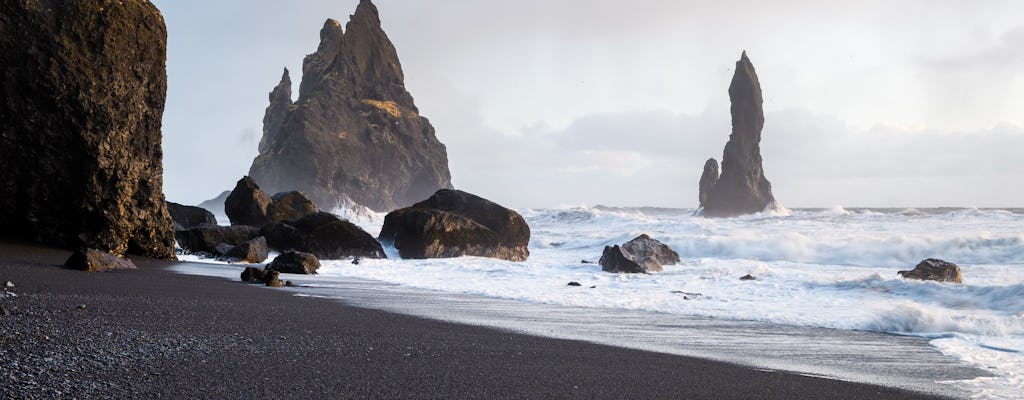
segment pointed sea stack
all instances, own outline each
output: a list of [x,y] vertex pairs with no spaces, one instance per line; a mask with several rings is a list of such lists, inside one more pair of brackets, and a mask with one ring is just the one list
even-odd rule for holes
[[72,249],[91,248],[116,255],[131,254],[166,259],[174,259],[174,230],[163,195],[161,129],[166,93],[166,27],[160,11],[149,1],[70,0],[38,1],[0,1],[0,144],[0,236],[8,236]]
[[721,165],[721,176],[718,175],[718,166],[714,159],[707,160],[700,182],[699,195],[703,215],[707,217],[728,217],[761,212],[776,202],[772,194],[770,182],[764,176],[760,151],[761,133],[764,123],[762,94],[756,71],[744,51],[741,58],[736,64],[736,70],[729,89],[733,130],[729,140],[725,148]]
[[264,122],[264,135],[249,174],[269,193],[297,190],[303,192],[317,204],[328,210],[354,202],[378,211],[388,211],[413,204],[441,189],[452,187],[445,146],[437,138],[428,120],[420,115],[411,95],[404,86],[404,75],[395,49],[381,27],[377,9],[369,0],[362,0],[344,30],[338,21],[328,20],[321,31],[318,50],[304,59],[302,80],[297,101],[291,101],[291,82],[287,72],[272,93]]

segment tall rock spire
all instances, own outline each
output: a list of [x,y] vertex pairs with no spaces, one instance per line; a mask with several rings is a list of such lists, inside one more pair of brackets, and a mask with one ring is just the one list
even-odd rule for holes
[[760,212],[774,204],[775,200],[772,194],[771,185],[764,175],[760,150],[761,132],[764,124],[763,99],[760,85],[755,69],[744,51],[736,65],[736,69],[729,90],[733,130],[723,152],[720,178],[714,159],[708,160],[701,178],[700,199],[704,215],[710,217],[726,217]]
[[[344,29],[338,21],[328,19],[322,28],[317,51],[305,57],[299,99],[286,107],[280,92],[284,81],[271,94],[271,103],[265,118],[263,146],[248,173],[268,192],[301,190],[322,208],[328,209],[354,202],[378,211],[388,211],[407,206],[430,196],[438,189],[452,187],[445,146],[437,138],[428,120],[420,115],[412,96],[405,88],[403,71],[395,48],[381,27],[378,10],[370,0],[362,0]],[[279,118],[276,113],[286,108]]]
[[262,153],[267,151],[271,148],[276,136],[280,131],[285,118],[292,104],[292,83],[290,79],[288,68],[285,68],[280,82],[269,95],[270,104],[266,110],[264,120],[263,135],[259,144],[259,152]]

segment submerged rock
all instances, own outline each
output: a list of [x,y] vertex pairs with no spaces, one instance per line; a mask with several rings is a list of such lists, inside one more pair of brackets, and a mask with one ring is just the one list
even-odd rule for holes
[[709,217],[727,217],[762,212],[775,202],[770,182],[764,176],[760,151],[761,134],[764,123],[762,92],[756,72],[744,51],[741,58],[736,64],[736,70],[729,89],[733,130],[724,151],[721,166],[721,176],[718,175],[718,164],[713,158],[707,161],[700,181],[699,196],[703,215]]
[[137,269],[136,265],[129,259],[94,249],[85,249],[74,252],[65,263],[65,267],[78,270],[90,272],[101,272],[121,270],[132,270]]
[[748,274],[739,278],[739,280],[743,281],[756,280],[757,278],[749,274]]
[[466,256],[490,257],[512,261],[525,261],[529,255],[528,245],[530,236],[530,228],[520,214],[483,198],[462,191],[442,189],[429,198],[410,207],[394,211],[387,215],[379,238],[382,242],[394,244],[403,258],[442,258]]
[[298,101],[291,102],[292,85],[287,69],[272,93],[264,120],[264,131],[258,154],[248,173],[271,193],[288,190],[301,190],[324,209],[335,209],[348,199],[377,211],[387,211],[406,206],[433,193],[440,188],[452,188],[445,145],[439,141],[429,121],[422,117],[404,83],[404,75],[395,48],[381,27],[377,8],[368,0],[361,0],[344,31],[339,21],[327,20],[321,31],[319,48],[304,59]]
[[955,264],[943,260],[930,258],[919,263],[913,270],[907,271],[899,271],[898,276],[909,279],[943,282],[962,283],[962,276],[960,268]]
[[182,205],[171,202],[167,202],[167,207],[173,222],[176,223],[175,230],[185,230],[202,225],[217,225],[217,221],[214,215],[207,210],[200,207]]
[[606,246],[599,262],[603,271],[617,273],[644,273],[662,271],[664,265],[671,265],[679,263],[680,259],[677,253],[667,246],[645,234],[643,234],[620,246]]
[[174,259],[174,233],[163,195],[161,129],[166,93],[166,27],[160,11],[149,1],[80,0],[76,1],[0,1],[0,142],[0,235],[74,249],[89,247],[120,255],[128,253],[164,259]]
[[321,264],[315,255],[309,253],[294,251],[287,251],[276,257],[272,263],[267,267],[271,270],[283,273],[302,274],[316,274]]
[[238,181],[234,189],[225,200],[224,209],[226,214],[230,220],[232,225],[243,225],[259,227],[270,221],[267,215],[268,209],[272,200],[259,186],[253,178],[246,176]]
[[269,223],[261,229],[262,235],[266,237],[270,247],[281,251],[294,250],[311,253],[322,259],[340,259],[356,257],[378,259],[387,258],[380,243],[369,234],[351,222],[343,220],[332,214],[324,212],[318,212],[293,221]]

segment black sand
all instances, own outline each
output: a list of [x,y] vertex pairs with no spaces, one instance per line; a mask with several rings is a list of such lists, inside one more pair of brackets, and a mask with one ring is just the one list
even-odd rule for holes
[[13,244],[0,244],[0,285],[11,280],[16,297],[0,297],[0,399],[65,398],[557,398],[862,399],[912,399],[933,397],[889,388],[753,369],[717,362],[569,341],[541,338],[350,307],[326,300],[295,297],[283,291],[212,278],[180,275],[165,270],[169,263],[136,259],[139,271],[93,274],[59,268],[70,252]]

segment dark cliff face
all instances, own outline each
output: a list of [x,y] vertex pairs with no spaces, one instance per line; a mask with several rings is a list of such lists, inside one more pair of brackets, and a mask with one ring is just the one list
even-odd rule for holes
[[260,151],[248,173],[269,193],[297,190],[302,191],[323,209],[330,209],[350,200],[378,211],[387,211],[406,206],[429,196],[439,189],[452,187],[445,146],[438,140],[428,120],[421,116],[404,84],[404,77],[396,50],[382,29],[376,7],[369,0],[362,0],[343,31],[340,22],[328,20],[321,31],[318,50],[304,59],[303,74],[298,100],[292,105],[289,95],[284,97],[285,78],[271,94]]
[[85,246],[120,254],[129,253],[160,258],[173,258],[173,230],[162,192],[161,122],[166,92],[166,27],[158,8],[143,0],[110,1],[96,0],[26,0],[0,2],[0,172],[0,234],[70,248]]
[[760,151],[761,132],[764,124],[763,101],[761,90],[757,75],[745,51],[736,65],[736,70],[729,89],[733,130],[729,140],[725,147],[721,168],[721,176],[717,176],[717,168],[710,165],[714,160],[710,160],[706,163],[700,186],[701,205],[704,209],[704,215],[711,217],[726,217],[761,212],[774,202],[770,183],[764,176]]

